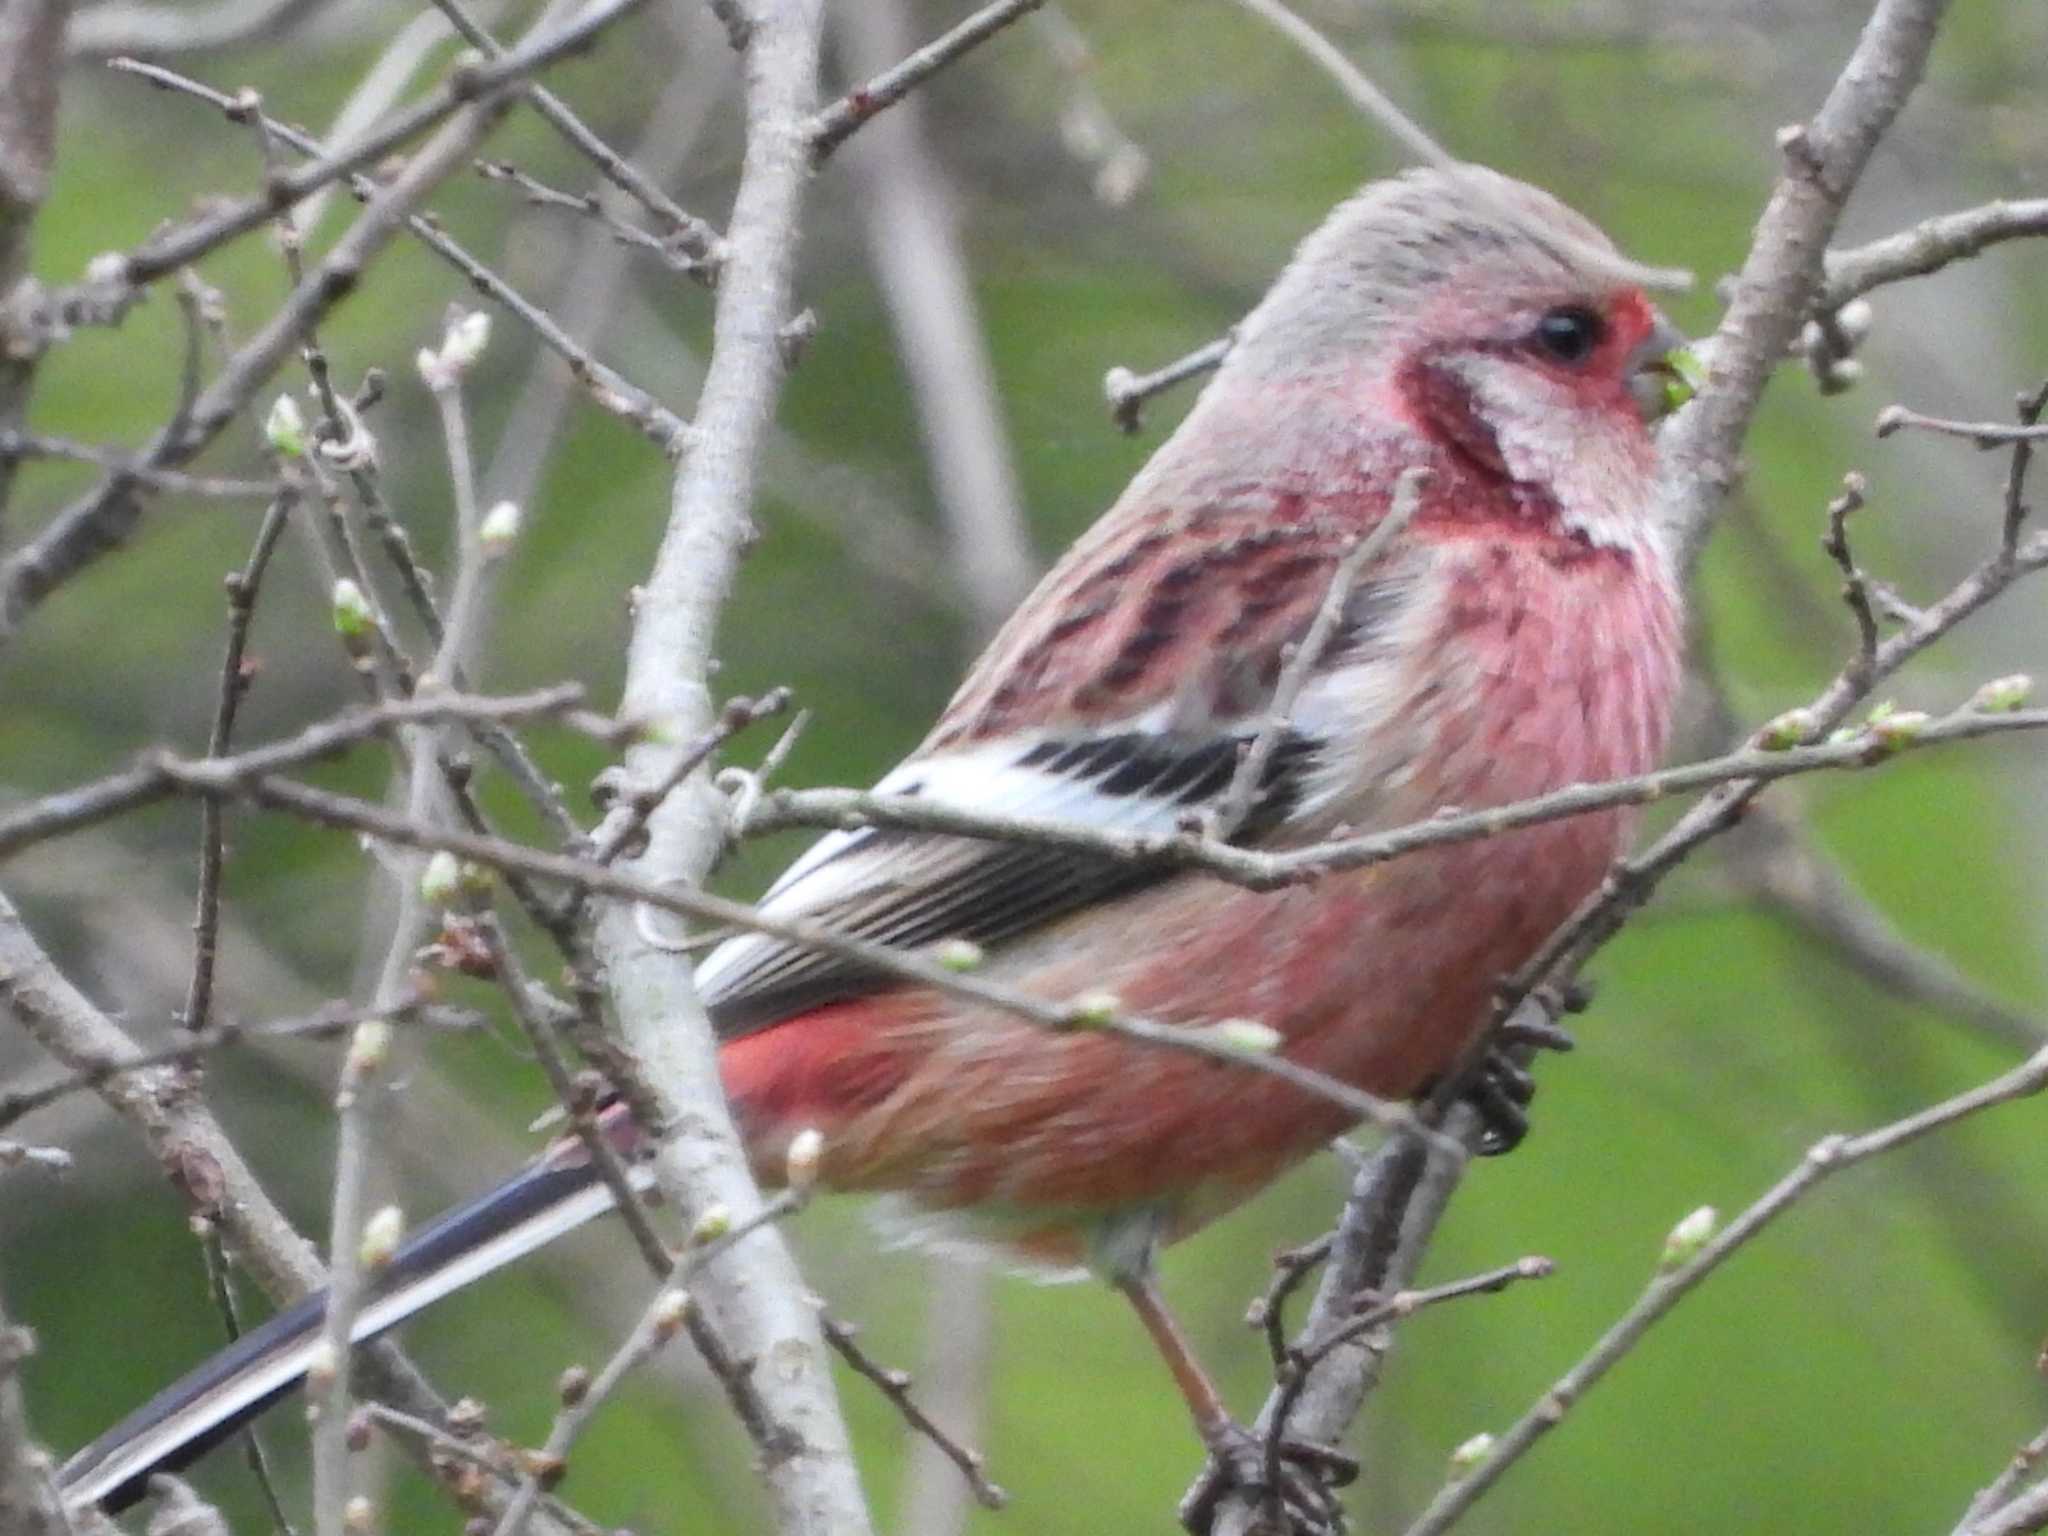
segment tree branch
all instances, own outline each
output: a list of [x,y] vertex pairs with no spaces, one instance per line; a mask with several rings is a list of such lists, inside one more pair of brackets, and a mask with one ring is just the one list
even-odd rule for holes
[[1800,333],[1820,286],[1825,248],[1871,155],[1925,69],[1948,0],[1879,0],[1848,62],[1810,123],[1779,130],[1785,168],[1761,217],[1724,318],[1707,352],[1707,377],[1695,398],[1669,421],[1659,436],[1660,480],[1658,520],[1690,557],[1702,542],[1738,472],[1740,449],[1765,385]]
[[1931,274],[1956,261],[1973,257],[1995,244],[2014,239],[2048,236],[2048,198],[2001,201],[1933,218],[1894,234],[1857,247],[1828,251],[1824,264],[1824,282],[1814,308],[1828,312],[1877,287]]
[[[1637,1302],[1499,1440],[1471,1472],[1444,1487],[1405,1536],[1442,1536],[1535,1442],[1559,1424],[1579,1399],[1640,1342],[1646,1333],[1714,1270],[1827,1177],[1975,1114],[2048,1087],[2048,1047],[2018,1067],[1985,1084],[1860,1136],[1830,1136],[1815,1144],[1802,1162],[1686,1261],[1666,1268],[1652,1279]],[[1981,1536],[2007,1536],[2026,1527],[1995,1524],[1981,1529]]]
[[[779,391],[782,363],[776,338],[788,317],[802,201],[812,164],[805,122],[816,92],[823,0],[759,0],[746,31],[746,152],[727,234],[729,256],[718,288],[713,348],[697,412],[698,437],[675,482],[667,531],[640,600],[626,664],[625,707],[643,718],[665,720],[677,739],[694,739],[710,728],[713,716],[708,682],[718,615],[747,540],[759,457]],[[815,1313],[780,1234],[765,1230],[733,1262],[704,1275],[696,1296],[719,1334],[740,1358],[774,1364],[752,1376],[773,1428],[761,1465],[779,1532],[865,1536],[870,1524]],[[599,914],[594,941],[623,1045],[642,1062],[665,1132],[654,1162],[657,1184],[682,1212],[695,1214],[720,1204],[742,1223],[763,1206],[723,1099],[714,1043],[685,958],[648,941],[629,903],[611,902]],[[695,886],[724,841],[723,801],[700,771],[678,788],[650,818],[648,848],[632,867],[665,888]],[[661,783],[674,752],[649,743],[628,754],[627,773],[632,784]]]

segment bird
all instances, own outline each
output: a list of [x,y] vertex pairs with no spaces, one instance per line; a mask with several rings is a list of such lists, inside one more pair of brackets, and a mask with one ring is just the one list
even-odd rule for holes
[[[1207,826],[1252,849],[1288,849],[1653,769],[1664,751],[1683,660],[1683,552],[1657,514],[1655,420],[1681,398],[1680,337],[1600,229],[1548,193],[1488,168],[1458,165],[1412,170],[1364,185],[1300,243],[1177,428],[995,635],[926,739],[875,788],[949,809],[1144,835]],[[729,937],[696,967],[735,1121],[757,1174],[775,1183],[796,1138],[815,1131],[821,1188],[877,1194],[886,1220],[907,1239],[1052,1275],[1093,1274],[1123,1293],[1163,1354],[1203,1440],[1221,1456],[1241,1434],[1160,1296],[1158,1256],[1351,1128],[1356,1111],[1278,1077],[1095,1030],[1051,1031],[1005,1010],[762,933]],[[1496,989],[1598,886],[1630,836],[1629,812],[1610,808],[1266,890],[1069,846],[868,826],[825,834],[768,890],[760,909],[914,952],[971,944],[981,979],[1053,1003],[1105,995],[1128,1014],[1175,1027],[1255,1020],[1283,1058],[1390,1101],[1415,1098],[1454,1068],[1487,1026]],[[59,1479],[70,1503],[118,1508],[298,1383],[322,1326],[318,1294],[275,1316],[71,1457]],[[411,1239],[377,1281],[356,1328],[359,1339],[612,1208],[578,1144],[562,1141],[508,1183],[446,1214]],[[1320,646],[1296,667],[1326,605]],[[644,1142],[611,1111],[622,1147]]]

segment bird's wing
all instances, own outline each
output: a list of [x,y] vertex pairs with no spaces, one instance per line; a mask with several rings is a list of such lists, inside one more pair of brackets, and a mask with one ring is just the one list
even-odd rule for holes
[[[1285,660],[1310,627],[1355,532],[1297,524],[1283,540],[1249,518],[1241,536],[1189,542],[1099,541],[1050,575],[1040,595],[992,646],[924,747],[880,782],[879,793],[915,796],[960,812],[1063,821],[1124,833],[1164,833],[1221,800],[1268,714]],[[1059,917],[1166,878],[1168,870],[1061,847],[879,828],[829,834],[797,861],[763,899],[766,914],[810,919],[863,939],[909,949],[955,938],[995,946]],[[1359,698],[1358,673],[1388,664],[1384,652],[1413,580],[1403,560],[1383,558],[1351,586],[1341,619],[1274,748],[1235,836],[1240,842],[1284,837],[1323,794],[1323,752],[1347,699]],[[739,1038],[819,1006],[885,987],[889,979],[858,963],[759,934],[729,939],[702,962],[696,979],[722,1039]]]
[[[778,917],[805,917],[867,940],[909,949],[955,938],[993,946],[1070,911],[1134,890],[1161,877],[1161,869],[1057,846],[870,828],[827,835],[789,869],[764,900],[763,911]],[[1226,790],[1251,732],[1197,738],[1134,731],[1002,741],[908,761],[879,783],[878,793],[912,796],[963,812],[1060,821],[1130,833],[1171,832],[1182,816],[1216,802]],[[873,989],[887,980],[857,963],[764,936],[731,939],[706,959],[696,978],[723,1039],[773,1025],[799,1012]],[[1287,814],[1315,748],[1311,739],[1291,731],[1280,734],[1239,835],[1254,836]]]

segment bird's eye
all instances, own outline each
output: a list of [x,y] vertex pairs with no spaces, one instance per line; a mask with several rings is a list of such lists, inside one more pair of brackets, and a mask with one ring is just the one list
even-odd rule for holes
[[1583,305],[1566,305],[1549,310],[1540,318],[1533,339],[1538,348],[1554,360],[1569,364],[1581,362],[1599,346],[1605,335],[1605,323],[1597,312]]

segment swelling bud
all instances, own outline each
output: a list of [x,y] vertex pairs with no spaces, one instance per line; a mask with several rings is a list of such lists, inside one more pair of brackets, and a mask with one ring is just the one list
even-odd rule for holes
[[448,850],[438,850],[430,857],[422,873],[419,888],[421,898],[435,908],[446,908],[455,904],[463,892],[464,884],[461,862]]
[[816,1186],[825,1143],[822,1133],[815,1128],[806,1128],[792,1138],[785,1156],[785,1176],[787,1187],[795,1194],[806,1194]]
[[1982,713],[2009,713],[2022,708],[2030,696],[2034,681],[2028,674],[2013,674],[1987,681],[1972,696],[1969,706],[1972,710]]
[[1234,1018],[1221,1021],[1208,1027],[1203,1034],[1215,1043],[1247,1055],[1263,1055],[1272,1053],[1282,1044],[1283,1038],[1277,1030],[1255,1020]]
[[1104,990],[1096,990],[1083,993],[1074,999],[1063,1022],[1067,1027],[1075,1029],[1102,1029],[1112,1025],[1122,1010],[1122,1001],[1115,993]]
[[507,499],[496,504],[482,518],[478,530],[478,541],[485,559],[499,559],[511,551],[521,533],[523,520],[520,508]]
[[1496,1441],[1491,1433],[1482,1432],[1472,1436],[1455,1448],[1449,1459],[1449,1466],[1454,1476],[1462,1476],[1483,1462],[1493,1451]]
[[287,458],[298,458],[304,455],[306,448],[305,425],[304,417],[292,397],[288,394],[277,397],[266,417],[263,428],[266,441],[275,453]]
[[1672,1228],[1666,1239],[1660,1259],[1659,1269],[1669,1272],[1689,1263],[1713,1237],[1718,1228],[1718,1213],[1713,1206],[1701,1206],[1685,1217]]
[[373,624],[374,615],[364,591],[352,580],[344,577],[337,580],[332,590],[331,603],[333,624],[336,632],[349,642],[365,638]]
[[364,1224],[359,1250],[359,1260],[366,1270],[376,1272],[388,1268],[395,1257],[403,1234],[403,1213],[397,1205],[386,1205],[372,1214]]

